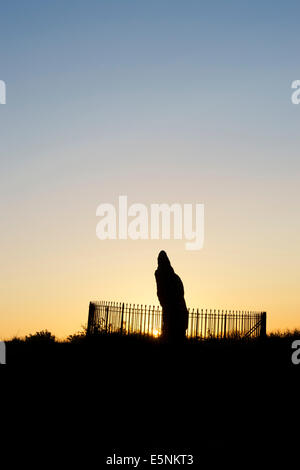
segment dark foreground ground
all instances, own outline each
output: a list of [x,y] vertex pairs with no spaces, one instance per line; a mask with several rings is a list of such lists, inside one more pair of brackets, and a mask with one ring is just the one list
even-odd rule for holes
[[[124,456],[141,456],[149,461],[149,454],[194,454],[194,468],[219,468],[226,462],[244,468],[249,461],[270,460],[299,452],[299,381],[300,365],[294,365],[291,360],[293,340],[300,338],[297,334],[250,340],[213,340],[195,343],[188,340],[185,345],[175,346],[143,338],[112,336],[101,336],[91,339],[77,338],[74,342],[11,341],[7,343],[7,366],[3,368],[10,384],[10,400],[3,404],[13,402],[10,412],[15,415],[11,429],[7,428],[7,435],[24,447],[22,458],[27,456],[33,465],[37,451],[42,451],[44,458],[62,463],[64,458],[70,467],[74,460],[87,468],[111,468],[105,465],[106,458],[114,454]],[[148,464],[141,462],[137,468],[145,468]]]

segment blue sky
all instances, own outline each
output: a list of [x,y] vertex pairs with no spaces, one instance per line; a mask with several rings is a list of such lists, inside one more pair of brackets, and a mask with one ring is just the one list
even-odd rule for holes
[[18,151],[20,145],[26,143],[32,151],[20,153],[9,161],[33,158],[34,151],[49,145],[74,145],[93,141],[95,137],[114,138],[160,135],[168,136],[178,132],[190,139],[211,136],[211,132],[234,136],[238,130],[247,138],[258,137],[292,139],[296,137],[298,108],[290,106],[290,82],[298,77],[297,50],[298,31],[297,14],[299,7],[296,2],[266,2],[130,1],[11,2],[1,7],[1,78],[7,82],[9,106],[1,112],[2,143],[10,152]]

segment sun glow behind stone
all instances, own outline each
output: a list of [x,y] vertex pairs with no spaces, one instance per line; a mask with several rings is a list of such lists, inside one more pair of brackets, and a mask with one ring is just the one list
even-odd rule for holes
[[155,328],[154,327],[152,334],[155,338],[159,337],[161,335],[161,331]]

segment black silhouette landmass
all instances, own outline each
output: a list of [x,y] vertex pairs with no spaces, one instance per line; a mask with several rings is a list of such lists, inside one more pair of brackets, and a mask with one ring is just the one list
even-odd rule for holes
[[[269,459],[274,451],[288,453],[298,448],[298,385],[300,365],[293,365],[291,359],[293,341],[300,338],[300,331],[283,335],[268,335],[264,338],[230,339],[197,341],[188,338],[180,344],[169,344],[154,338],[135,335],[103,334],[93,337],[74,335],[68,341],[58,342],[49,335],[38,335],[37,339],[7,341],[7,366],[17,378],[14,388],[18,393],[25,388],[26,394],[24,417],[18,410],[18,420],[14,426],[13,443],[16,439],[16,432],[21,433],[24,444],[27,438],[37,447],[44,449],[44,459],[57,454],[60,445],[68,460],[82,456],[87,469],[92,462],[98,463],[98,468],[105,468],[104,457],[116,453],[122,455],[140,455],[148,458],[149,454],[193,454],[196,462],[194,468],[221,468],[225,462],[243,468],[244,459],[258,461],[265,455]],[[28,419],[35,425],[28,434]],[[32,448],[28,443],[26,456]]]

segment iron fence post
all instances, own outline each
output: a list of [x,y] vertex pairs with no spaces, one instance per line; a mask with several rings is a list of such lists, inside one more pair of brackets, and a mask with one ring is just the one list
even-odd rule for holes
[[124,303],[122,303],[122,307],[121,320],[121,325],[120,332],[122,336],[123,330],[123,325],[124,309]]
[[266,338],[266,312],[262,312],[261,315],[261,326],[260,337],[264,338],[265,336]]
[[109,306],[106,306],[106,319],[105,330],[107,334],[108,319],[109,307]]
[[88,321],[87,330],[86,332],[87,336],[92,334],[92,327],[94,323],[94,319],[95,305],[92,301],[91,303],[90,301],[89,306]]
[[196,339],[198,339],[198,330],[199,316],[199,311],[197,308],[197,312],[196,327]]
[[225,312],[224,317],[224,332],[223,336],[226,340],[226,328],[227,316]]

